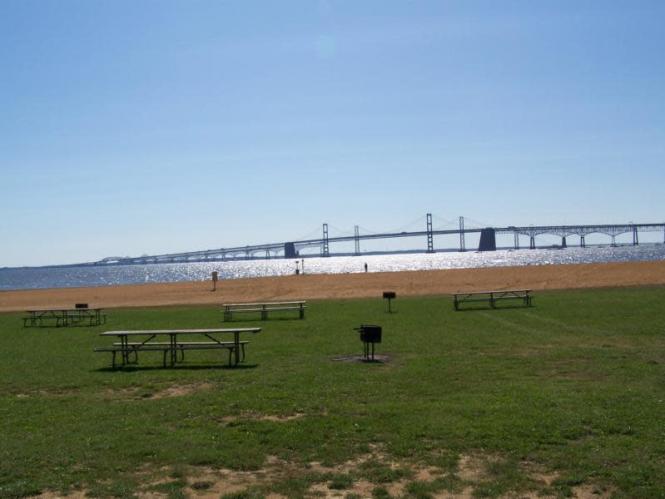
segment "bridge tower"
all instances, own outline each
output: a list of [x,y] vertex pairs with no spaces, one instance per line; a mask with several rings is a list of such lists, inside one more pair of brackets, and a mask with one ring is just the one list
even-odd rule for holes
[[426,216],[427,222],[427,253],[434,253],[433,236],[432,214],[431,213],[427,213],[427,218]]
[[359,226],[355,224],[354,229],[354,237],[355,249],[354,253],[357,257],[358,256],[360,255],[360,241]]
[[459,224],[460,248],[460,252],[464,252],[466,251],[465,246],[465,234],[464,221],[464,217],[460,215],[459,220]]
[[321,256],[326,257],[330,256],[329,253],[329,241],[328,224],[324,222],[323,227],[323,242],[321,252]]

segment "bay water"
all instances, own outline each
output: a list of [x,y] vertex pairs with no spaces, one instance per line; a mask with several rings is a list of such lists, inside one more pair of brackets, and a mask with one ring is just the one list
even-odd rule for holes
[[217,271],[221,280],[268,276],[293,275],[296,271],[314,274],[336,274],[365,272],[365,263],[369,272],[390,272],[441,269],[591,263],[665,260],[665,244],[643,244],[638,246],[604,246],[580,248],[500,250],[488,252],[442,252],[430,254],[416,253],[403,254],[317,257],[309,257],[302,259],[279,259],[125,265],[10,268],[0,268],[0,290],[10,290],[81,287],[205,280],[210,280],[212,271]]

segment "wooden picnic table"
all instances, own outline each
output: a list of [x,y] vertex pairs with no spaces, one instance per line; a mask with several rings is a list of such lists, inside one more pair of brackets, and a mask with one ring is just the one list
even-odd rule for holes
[[514,289],[510,290],[496,290],[486,291],[464,292],[460,292],[453,294],[453,302],[455,310],[460,310],[461,303],[470,302],[488,302],[491,308],[495,308],[497,302],[505,300],[516,300],[520,301],[526,306],[531,306],[533,299],[530,289]]
[[278,311],[297,311],[300,319],[304,319],[306,305],[306,301],[283,301],[279,302],[262,302],[228,303],[222,305],[224,316],[224,321],[231,321],[233,313],[260,313],[261,320],[267,320],[269,312]]
[[102,313],[103,309],[99,308],[80,308],[45,309],[30,310],[26,311],[27,315],[23,317],[24,327],[33,326],[42,326],[43,321],[55,320],[55,327],[74,325],[83,322],[86,318],[90,326],[100,325],[106,322],[106,316]]
[[[115,367],[115,357],[117,352],[121,353],[122,365],[130,364],[130,355],[134,354],[137,362],[139,351],[162,351],[164,355],[164,366],[169,353],[170,365],[174,366],[178,361],[178,351],[184,356],[184,350],[228,349],[229,353],[229,365],[233,354],[234,365],[238,365],[240,361],[240,352],[242,347],[244,360],[244,345],[249,342],[240,342],[241,333],[250,333],[255,334],[260,332],[262,328],[214,328],[210,329],[145,330],[113,331],[102,332],[101,336],[118,338],[119,342],[112,347],[95,348],[95,351],[100,352],[105,351],[113,353],[113,367]],[[209,341],[202,342],[181,341],[183,336],[198,336],[202,336]],[[216,335],[233,334],[233,342],[222,341]],[[167,342],[160,342],[152,341],[161,336],[169,338]],[[141,341],[129,342],[130,338],[139,338]]]

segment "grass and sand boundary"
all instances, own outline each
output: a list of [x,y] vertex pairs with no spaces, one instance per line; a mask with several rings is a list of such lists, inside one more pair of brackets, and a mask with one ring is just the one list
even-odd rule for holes
[[[379,280],[371,298],[312,300],[305,320],[233,321],[235,325],[262,326],[265,330],[250,343],[245,367],[230,370],[211,353],[192,354],[185,366],[162,370],[159,356],[144,355],[138,368],[111,372],[108,357],[91,351],[103,341],[97,333],[109,329],[204,327],[220,324],[219,294],[201,290],[215,298],[215,305],[124,308],[113,310],[105,327],[22,328],[19,312],[0,314],[0,433],[0,497],[42,496],[197,497],[215,498],[376,497],[661,497],[665,486],[665,438],[662,415],[665,409],[665,287],[659,285],[662,265],[620,264],[602,274],[615,276],[639,267],[653,278],[645,282],[621,281],[630,288],[584,289],[537,293],[534,307],[454,312],[448,296],[409,296],[408,287],[398,288],[397,313],[387,314],[379,293],[387,281]],[[362,322],[382,324],[385,338],[378,351],[386,361],[370,365],[351,360],[362,350],[354,328]],[[538,289],[536,281],[513,283]],[[578,278],[591,276],[576,265]],[[373,274],[343,277],[370,280]]]

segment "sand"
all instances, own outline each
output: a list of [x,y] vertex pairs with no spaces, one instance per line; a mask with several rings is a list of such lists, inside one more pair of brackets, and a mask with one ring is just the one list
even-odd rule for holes
[[0,292],[0,312],[17,311],[44,308],[71,308],[76,303],[88,303],[90,307],[104,308],[215,304],[239,302],[302,299],[336,299],[370,297],[379,297],[384,290],[395,291],[398,296],[438,295],[464,291],[475,291],[509,289],[545,290],[660,285],[665,285],[665,261],[643,262],[505,267],[421,271],[268,277],[220,281],[213,293],[211,281],[205,281],[81,288],[72,288]]

